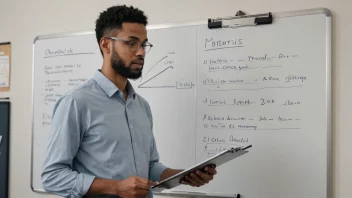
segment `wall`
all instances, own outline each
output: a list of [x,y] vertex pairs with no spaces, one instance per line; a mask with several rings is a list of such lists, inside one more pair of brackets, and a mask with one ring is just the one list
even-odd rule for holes
[[271,11],[275,12],[320,7],[325,7],[331,10],[333,14],[333,115],[333,198],[351,198],[352,190],[351,186],[352,182],[352,144],[350,144],[352,125],[350,118],[352,118],[352,89],[348,87],[352,82],[350,75],[352,71],[350,55],[352,43],[350,36],[352,32],[352,27],[349,20],[352,19],[352,0],[297,0],[293,1],[285,0],[248,0],[244,1],[226,0],[207,1],[203,0],[150,0],[146,1],[140,0],[125,0],[115,1],[111,0],[97,1],[78,0],[74,1],[63,0],[59,1],[39,0],[0,0],[0,42],[12,41],[12,64],[11,87],[10,92],[0,93],[0,97],[9,96],[12,102],[10,161],[10,198],[24,197],[29,198],[52,197],[32,192],[30,188],[31,130],[31,117],[32,47],[33,39],[38,35],[65,32],[88,30],[94,30],[94,23],[98,13],[109,6],[118,3],[125,3],[132,4],[142,9],[148,14],[150,24],[168,23],[191,20],[205,19],[212,17],[234,15],[239,8],[250,14]]

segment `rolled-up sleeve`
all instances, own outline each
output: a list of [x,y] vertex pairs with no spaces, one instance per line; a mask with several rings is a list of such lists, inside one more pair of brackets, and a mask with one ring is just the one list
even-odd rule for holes
[[84,130],[83,126],[85,121],[77,103],[71,96],[65,96],[58,101],[54,107],[52,123],[43,165],[43,169],[41,177],[44,189],[48,192],[59,196],[73,198],[81,198],[87,193],[95,177],[91,175],[85,174],[72,170],[72,163],[80,146],[80,143],[83,137]]

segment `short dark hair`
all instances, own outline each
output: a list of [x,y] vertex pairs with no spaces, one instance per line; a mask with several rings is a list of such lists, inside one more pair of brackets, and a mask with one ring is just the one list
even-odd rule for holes
[[[148,23],[148,19],[144,12],[132,6],[120,5],[116,6],[113,6],[102,12],[100,14],[96,22],[95,32],[98,45],[100,45],[100,41],[102,37],[115,31],[121,30],[123,22],[129,22],[143,24],[145,27]],[[101,53],[103,54],[102,51],[101,49]]]

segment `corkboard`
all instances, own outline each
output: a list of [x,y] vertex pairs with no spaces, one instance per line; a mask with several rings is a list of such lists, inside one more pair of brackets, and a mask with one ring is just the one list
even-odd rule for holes
[[11,44],[9,43],[0,43],[0,56],[9,56],[9,87],[0,87],[0,91],[8,91],[10,90],[11,74]]

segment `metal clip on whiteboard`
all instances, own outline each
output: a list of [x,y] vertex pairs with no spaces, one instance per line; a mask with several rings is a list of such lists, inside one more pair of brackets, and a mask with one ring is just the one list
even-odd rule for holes
[[249,15],[245,15],[245,13],[240,10],[240,11],[237,12],[236,16],[219,18],[215,18],[213,19],[209,18],[208,21],[208,27],[209,29],[222,28],[235,28],[249,26],[254,26],[268,24],[272,24],[273,19],[272,14],[271,12],[264,14]]

